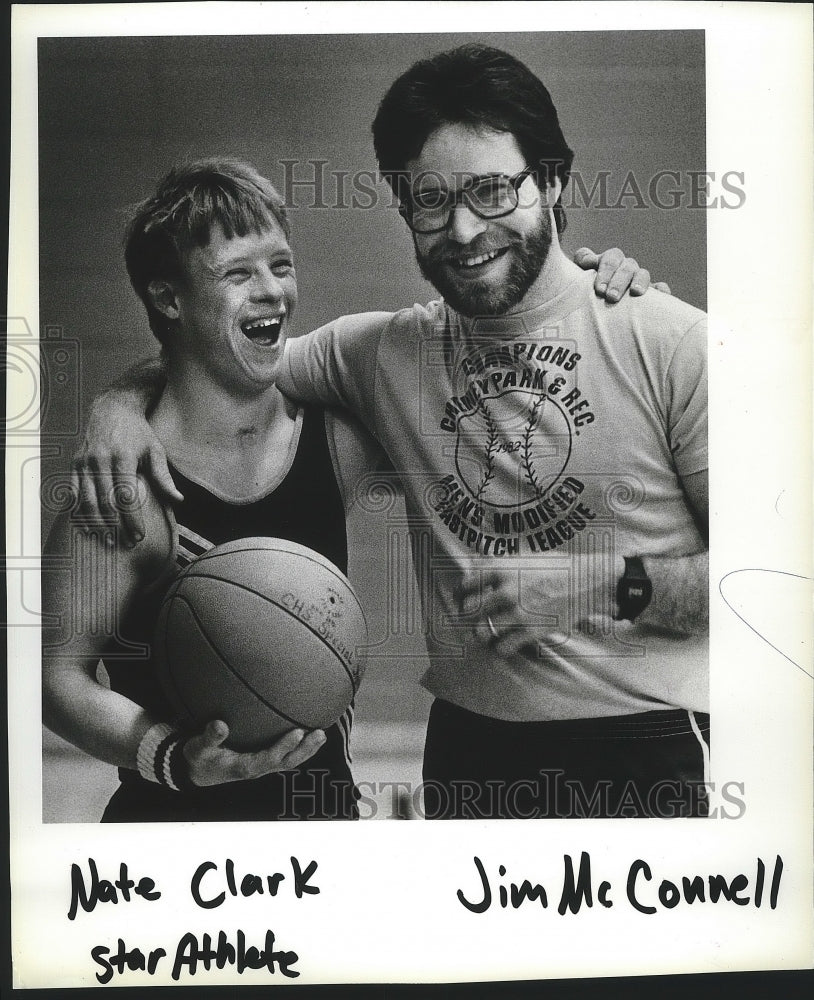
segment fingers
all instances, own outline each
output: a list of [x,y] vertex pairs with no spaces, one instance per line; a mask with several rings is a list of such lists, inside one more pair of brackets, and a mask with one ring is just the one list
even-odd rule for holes
[[606,299],[611,302],[619,301],[627,292],[630,287],[635,275],[641,271],[636,260],[632,258],[623,257],[615,266],[610,261],[606,270],[601,262],[597,277],[597,288],[607,273],[607,288],[605,294]]
[[130,548],[136,545],[145,537],[145,525],[143,516],[144,500],[144,489],[131,462],[124,463],[114,459],[112,475],[110,477],[109,495],[111,505],[118,514],[123,543]]
[[671,295],[672,293],[669,284],[663,281],[662,281],[652,283],[653,288],[665,294]]
[[474,627],[474,632],[475,636],[482,645],[488,646],[492,645],[500,638],[499,625],[491,615],[485,614],[479,618]]
[[250,778],[258,777],[271,772],[294,769],[306,761],[324,744],[326,738],[323,730],[315,730],[307,733],[300,727],[288,732],[268,748],[250,754],[234,754],[240,759],[238,764],[244,776]]
[[574,255],[574,262],[580,267],[585,270],[596,269],[599,263],[599,257],[591,248],[583,247],[577,250]]
[[536,657],[539,644],[539,637],[534,630],[526,626],[521,626],[501,633],[494,643],[495,653],[502,658],[509,659],[522,651],[531,657]]
[[499,618],[517,616],[519,607],[517,597],[516,587],[512,590],[493,590],[485,593],[479,611],[480,615],[484,618],[488,615],[495,621]]
[[150,472],[151,480],[158,496],[162,496],[171,502],[183,502],[183,496],[176,487],[173,481],[168,467],[166,453],[157,438],[148,451],[146,462]]
[[651,276],[648,270],[639,266],[635,258],[627,257],[617,247],[600,254],[594,286],[597,294],[603,296],[610,302],[619,301],[628,291],[634,296],[644,294],[651,285]]
[[597,271],[594,287],[596,293],[613,301],[612,296],[608,294],[611,282],[615,275],[617,270],[625,260],[624,254],[616,247],[603,252],[598,258]]
[[128,546],[133,546],[143,539],[145,532],[143,516],[143,497],[134,465],[122,460],[113,458],[110,465],[99,466],[83,456],[75,459],[71,474],[71,487],[77,500],[77,508],[80,521],[86,527],[99,527],[118,528],[121,542]]
[[[326,742],[326,734],[321,730],[315,730],[306,734],[295,748],[287,752],[280,761],[277,769],[284,770],[297,768],[314,755]],[[300,729],[294,732],[302,732]]]
[[510,580],[516,583],[516,573],[508,576],[505,572],[495,569],[480,569],[473,572],[469,572],[456,587],[454,595],[464,613],[476,610],[480,603],[481,596],[490,590],[501,589]]
[[229,733],[229,726],[222,720],[212,720],[207,725],[203,733],[203,737],[210,747],[214,748],[222,745],[228,739]]
[[143,505],[139,493],[138,478],[134,470],[118,468],[115,460],[112,468],[100,469],[96,476],[96,493],[101,515],[107,524],[118,524],[121,543],[131,548],[143,539],[145,531],[142,510]]
[[523,650],[535,651],[539,641],[539,630],[527,622],[516,622],[516,614],[507,616],[496,613],[490,613],[482,616],[475,625],[473,631],[478,641],[492,650],[497,657],[508,658]]
[[463,616],[476,615],[483,617],[487,614],[494,614],[509,610],[516,603],[509,594],[516,594],[517,588],[516,581],[510,589],[504,581],[498,586],[494,586],[484,583],[461,592],[459,606]]
[[300,727],[287,733],[270,747],[254,754],[254,767],[258,768],[258,773],[268,773],[273,771],[294,769],[307,760],[324,744],[326,738],[323,730],[314,730],[307,733]]
[[517,601],[519,582],[517,572],[508,574],[485,574],[482,580],[461,592],[461,608],[464,613],[482,612],[499,613],[515,605]]
[[273,772],[297,768],[315,754],[325,742],[326,736],[322,730],[315,730],[307,733],[301,728],[291,730],[269,747],[255,752],[240,752],[231,750],[223,746],[229,735],[229,726],[223,720],[212,720],[200,733],[189,738],[184,745],[184,754],[188,761],[192,782],[200,787],[240,780],[250,780]]
[[86,460],[76,458],[71,475],[71,484],[76,504],[75,514],[76,524],[86,532],[95,531],[103,527],[105,544],[110,547],[116,546],[117,512],[110,505],[107,498],[108,488],[100,483],[100,475]]
[[186,741],[185,752],[188,758],[193,755],[198,756],[222,746],[229,734],[229,727],[223,720],[214,720],[209,722],[201,733],[192,736]]
[[[611,302],[619,301],[631,288],[635,277],[646,273],[639,266],[635,259],[625,257],[620,263],[609,278],[605,295],[606,299]],[[641,292],[645,291],[649,284],[649,274],[647,274],[647,285],[641,288]]]
[[77,466],[74,464],[71,469],[69,477],[70,493],[74,507],[78,507],[80,498],[80,476]]
[[226,723],[221,720],[214,720],[209,722],[201,733],[193,735],[186,740],[183,747],[183,753],[188,765],[190,779],[194,785],[203,787],[238,779],[242,776],[238,769],[234,767],[235,759],[241,756],[230,751],[223,749],[222,745],[228,737],[229,729]]
[[115,525],[118,521],[118,512],[115,502],[115,491],[112,471],[108,466],[104,470],[98,469],[93,477],[95,503],[98,510],[98,516],[106,523]]
[[92,524],[98,524],[102,522],[102,518],[99,509],[96,493],[95,477],[86,466],[80,465],[74,473],[77,484],[76,495],[78,506],[78,512],[83,521],[87,521]]
[[631,282],[630,289],[631,295],[636,296],[644,294],[651,285],[651,278],[649,270],[645,268],[639,268],[634,274]]
[[493,591],[486,596],[478,609],[472,625],[476,638],[483,644],[495,646],[497,641],[511,632],[528,627],[528,615],[519,608],[516,597],[506,591]]
[[506,571],[493,568],[488,568],[481,571],[478,575],[478,584],[485,589],[500,589],[508,582],[516,583],[517,579],[517,571],[507,573]]

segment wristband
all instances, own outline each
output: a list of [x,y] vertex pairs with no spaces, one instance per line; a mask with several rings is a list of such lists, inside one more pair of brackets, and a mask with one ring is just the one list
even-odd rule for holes
[[647,608],[652,597],[652,583],[645,570],[642,559],[637,556],[632,557],[624,557],[625,565],[625,571],[618,583],[616,597],[619,610],[618,619],[625,619],[631,622]]
[[165,772],[170,786],[181,792],[188,792],[197,787],[190,777],[189,763],[183,751],[187,740],[180,736],[170,747],[165,758]]
[[183,751],[185,739],[180,733],[164,723],[159,723],[148,729],[141,741],[137,753],[137,765],[140,775],[145,779],[176,791],[188,791],[195,787],[189,775],[189,766]]
[[156,760],[163,760],[164,748],[159,757],[159,749],[168,739],[172,739],[177,734],[168,724],[158,723],[149,728],[143,736],[138,748],[136,759],[138,771],[142,778],[155,783],[164,783],[159,775],[163,769],[156,770]]

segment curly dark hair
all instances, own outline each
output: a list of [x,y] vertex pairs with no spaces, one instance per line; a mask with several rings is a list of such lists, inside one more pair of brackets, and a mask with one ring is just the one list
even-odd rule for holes
[[[528,164],[536,168],[534,176],[539,187],[545,188],[556,176],[566,188],[574,155],[564,138],[553,101],[546,87],[523,63],[502,50],[478,44],[468,44],[415,63],[393,83],[380,103],[372,128],[380,171],[402,203],[407,195],[406,163],[419,155],[429,135],[441,125],[457,123],[513,134]],[[565,212],[559,199],[554,209],[557,230],[562,233],[566,226]]]

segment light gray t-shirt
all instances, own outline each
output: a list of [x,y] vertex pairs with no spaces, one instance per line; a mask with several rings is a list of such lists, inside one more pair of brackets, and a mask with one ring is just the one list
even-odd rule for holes
[[[279,387],[291,397],[348,407],[383,444],[405,493],[416,573],[422,597],[430,666],[422,682],[432,694],[483,715],[512,720],[545,720],[619,715],[665,708],[708,710],[708,655],[706,638],[612,620],[614,555],[687,555],[704,549],[679,478],[707,469],[706,325],[703,312],[657,291],[611,304],[594,296],[591,276],[573,269],[573,279],[558,297],[526,313],[474,321],[465,320],[440,301],[396,312],[349,315],[288,343]],[[504,659],[474,635],[479,609],[461,613],[455,588],[493,566],[516,576],[516,622],[533,623],[540,642]]]

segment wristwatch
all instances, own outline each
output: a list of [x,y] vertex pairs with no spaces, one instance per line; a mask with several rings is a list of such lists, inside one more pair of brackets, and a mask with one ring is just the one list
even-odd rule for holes
[[624,557],[625,570],[617,585],[616,599],[619,610],[618,615],[618,620],[625,620],[634,621],[648,606],[652,597],[652,583],[646,572],[641,557]]

